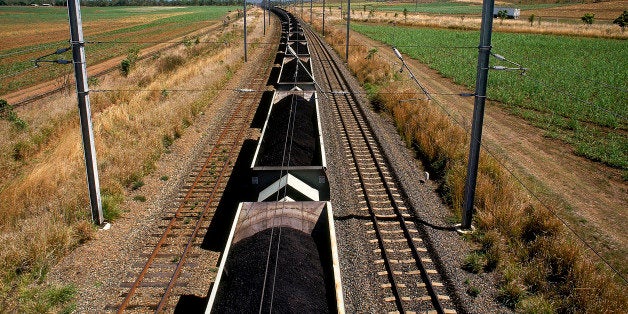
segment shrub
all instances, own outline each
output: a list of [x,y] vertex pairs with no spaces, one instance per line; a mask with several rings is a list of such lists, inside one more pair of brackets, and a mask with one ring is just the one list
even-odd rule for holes
[[581,19],[585,24],[589,25],[593,24],[594,20],[594,14],[590,13],[585,13],[581,18]]
[[498,10],[497,16],[500,20],[500,24],[502,24],[504,19],[506,19],[508,15],[508,12],[505,10],[500,10],[499,12]]
[[0,118],[5,119],[13,124],[16,129],[20,131],[24,130],[29,126],[26,122],[20,118],[14,110],[14,107],[5,100],[0,98]]
[[181,56],[177,55],[168,55],[161,58],[157,67],[159,72],[164,73],[169,73],[173,71],[185,63],[185,59]]
[[476,297],[480,294],[480,289],[474,286],[469,286],[466,291],[470,296],[475,298]]
[[532,14],[528,17],[528,21],[530,22],[530,26],[534,26],[533,25],[535,19],[535,15],[533,14]]
[[109,191],[103,191],[102,196],[102,205],[103,215],[105,220],[110,222],[120,217],[121,213],[119,206],[122,202],[123,198],[122,194],[107,192]]
[[624,10],[622,14],[618,16],[614,21],[613,19],[613,24],[616,24],[621,28],[622,32],[622,34],[625,30],[625,28],[628,23],[628,11]]
[[516,307],[517,312],[533,314],[548,314],[555,313],[556,310],[550,301],[549,301],[543,296],[530,296],[532,297],[525,298],[520,301]]
[[485,256],[482,254],[478,252],[472,252],[472,253],[466,256],[462,266],[463,269],[476,274],[481,272],[484,267],[485,263]]
[[165,149],[169,148],[174,142],[174,141],[173,137],[168,134],[164,135],[163,135],[162,139],[162,143]]
[[131,61],[127,59],[123,59],[125,60],[122,60],[120,66],[120,70],[123,76],[125,76],[125,77],[129,75],[131,68]]

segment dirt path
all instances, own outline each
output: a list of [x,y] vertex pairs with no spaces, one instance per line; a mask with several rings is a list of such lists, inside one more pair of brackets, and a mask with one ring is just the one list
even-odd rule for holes
[[[615,266],[626,272],[625,268],[628,252],[628,237],[623,228],[627,221],[628,185],[622,180],[620,171],[574,155],[571,147],[560,141],[544,137],[544,131],[532,126],[526,121],[510,114],[496,104],[488,103],[485,112],[483,135],[483,144],[529,188],[547,204],[555,208],[562,208],[561,217],[568,217],[570,225],[577,229],[579,234],[585,234],[588,242],[595,242],[594,246],[608,256],[615,256]],[[433,95],[434,99],[440,103],[460,121],[469,131],[473,108],[473,98],[456,96],[462,92],[471,92],[416,61],[406,57],[412,70],[420,82],[425,85],[428,91],[435,94],[455,94],[453,95]],[[391,49],[379,49],[378,53],[392,64],[398,61]],[[351,36],[368,45],[381,46],[381,44],[354,32]],[[395,64],[392,68],[399,68],[399,64]]]

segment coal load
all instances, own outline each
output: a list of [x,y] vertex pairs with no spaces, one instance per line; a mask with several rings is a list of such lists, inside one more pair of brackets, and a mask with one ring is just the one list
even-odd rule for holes
[[291,45],[290,46],[297,54],[298,55],[306,55],[310,52],[308,52],[308,48],[305,42],[293,42],[289,44]]
[[309,60],[305,61],[295,58],[283,64],[281,76],[279,82],[284,83],[292,83],[313,82],[313,80],[309,73],[309,69],[311,69]]
[[[327,303],[323,269],[314,239],[308,234],[298,230],[286,227],[274,229],[267,229],[240,241],[231,247],[223,276],[212,312],[219,313],[257,313],[262,306],[261,313],[330,313]],[[267,260],[269,256],[269,246],[271,247],[268,271],[266,278],[266,287],[264,288]],[[279,244],[279,251],[277,255],[277,244]],[[271,233],[273,236],[271,246]],[[280,233],[281,238],[278,242]]]
[[320,149],[320,145],[318,141],[318,136],[316,116],[316,109],[313,103],[298,95],[289,95],[275,104],[269,117],[264,135],[260,146],[259,159],[257,166],[289,166],[293,167],[304,166],[321,166]]
[[306,41],[304,33],[300,32],[296,32],[298,33],[294,33],[290,34],[289,39],[289,40],[294,41]]

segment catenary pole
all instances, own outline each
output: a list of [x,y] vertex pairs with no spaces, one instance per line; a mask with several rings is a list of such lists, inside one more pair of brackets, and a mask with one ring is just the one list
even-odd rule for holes
[[346,62],[348,63],[349,52],[349,48],[350,30],[350,16],[351,18],[350,11],[351,13],[350,4],[350,0],[348,0],[347,11],[346,33],[346,52],[345,50]]
[[263,11],[263,34],[265,37],[266,33],[266,13],[265,2],[263,1],[262,0],[261,7]]
[[480,33],[480,38],[476,85],[476,91],[473,116],[472,125],[472,130],[466,180],[465,185],[465,194],[463,206],[462,225],[462,229],[470,229],[473,216],[473,209],[477,176],[483,122],[484,108],[485,103],[488,77],[489,61],[491,46],[494,0],[484,0]]
[[82,139],[86,169],[89,194],[93,223],[100,225],[104,222],[98,174],[92,122],[89,95],[89,90],[87,80],[86,62],[79,0],[70,0],[68,3],[68,9],[70,26],[71,42],[75,75]]
[[243,10],[244,16],[244,21],[243,19],[244,24],[243,29],[244,27],[244,61],[247,62],[247,17],[246,8],[247,4],[246,0],[244,0]]
[[322,21],[322,35],[324,38],[325,34],[325,0],[323,0],[323,4]]
[[310,0],[310,19],[309,23],[312,24],[313,22],[313,0]]

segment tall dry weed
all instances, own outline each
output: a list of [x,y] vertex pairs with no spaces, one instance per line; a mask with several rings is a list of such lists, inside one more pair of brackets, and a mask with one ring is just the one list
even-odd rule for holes
[[[620,312],[628,306],[628,298],[623,291],[625,287],[617,281],[605,270],[598,267],[582,247],[570,239],[563,226],[553,213],[539,204],[530,201],[529,197],[498,161],[482,152],[478,172],[475,207],[477,211],[474,224],[479,228],[475,235],[482,247],[480,251],[486,271],[496,269],[502,277],[499,298],[504,304],[519,311],[579,313],[584,312]],[[369,58],[365,46],[351,41],[349,66],[360,82],[368,87],[369,95],[377,104],[377,109],[384,110],[392,116],[401,137],[408,146],[415,149],[428,167],[437,174],[443,197],[459,216],[463,197],[466,172],[468,136],[462,127],[453,122],[450,117],[430,102],[416,100],[423,98],[414,87],[405,86],[399,81],[389,85],[390,79],[395,77],[381,58]],[[340,54],[344,55],[344,32],[326,26],[326,39]],[[377,73],[376,69],[386,69],[387,73],[381,72],[374,77],[364,74]],[[314,26],[320,30],[320,24],[315,22]]]

